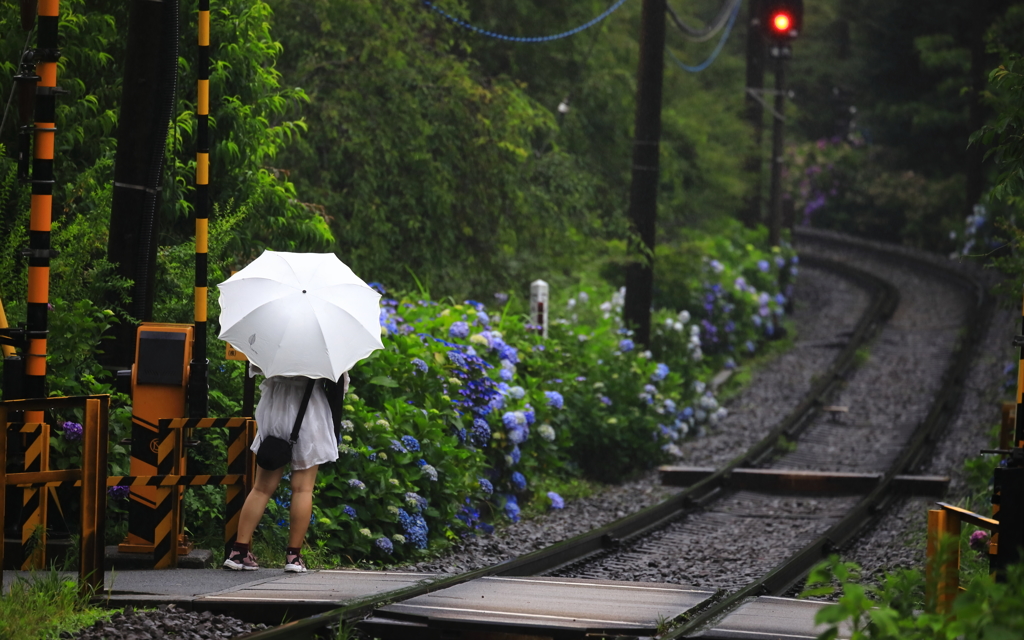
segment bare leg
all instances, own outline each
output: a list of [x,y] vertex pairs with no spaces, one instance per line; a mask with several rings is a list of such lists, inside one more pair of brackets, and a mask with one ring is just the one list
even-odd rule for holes
[[257,466],[256,470],[254,486],[247,497],[240,513],[236,540],[240,543],[247,544],[251,542],[253,533],[264,513],[267,503],[279,484],[284,471],[283,467],[279,469],[270,471]]
[[290,512],[289,547],[296,548],[301,548],[308,528],[312,510],[312,495],[318,470],[318,465],[305,469],[291,472],[291,486],[292,490]]

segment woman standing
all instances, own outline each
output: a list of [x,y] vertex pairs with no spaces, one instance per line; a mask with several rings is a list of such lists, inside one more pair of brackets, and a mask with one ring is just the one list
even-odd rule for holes
[[[301,549],[311,519],[313,492],[319,465],[338,460],[337,434],[340,427],[343,400],[348,384],[347,372],[338,383],[324,379],[316,380],[291,455],[289,541],[285,551],[286,557],[285,571],[301,573],[307,570]],[[261,398],[255,412],[258,430],[250,450],[257,452],[265,437],[274,436],[287,441],[290,437],[309,378],[275,376],[266,379],[261,385]],[[223,565],[224,569],[254,571],[260,568],[250,548],[253,532],[261,519],[271,497],[281,482],[285,468],[270,470],[257,466],[254,485],[241,510],[236,539]]]

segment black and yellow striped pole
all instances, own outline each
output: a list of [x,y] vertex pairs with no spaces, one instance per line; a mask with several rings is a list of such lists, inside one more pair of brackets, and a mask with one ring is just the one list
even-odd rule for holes
[[[1019,346],[1019,360],[1016,405],[1016,412],[1013,447],[1024,447],[1024,405],[1024,372],[1024,335],[1019,335],[1014,340],[1014,346]],[[1024,301],[1022,301],[1022,333],[1024,333]]]
[[210,202],[209,187],[209,119],[210,89],[209,84],[210,50],[210,9],[209,0],[199,0],[198,24],[197,109],[197,149],[195,182],[196,196],[195,209],[196,215],[195,238],[194,331],[193,359],[190,364],[189,415],[194,418],[205,417],[208,412],[208,364],[206,343],[207,337],[208,275],[208,238]]
[[[36,87],[34,141],[31,184],[27,316],[27,355],[25,363],[25,395],[29,398],[46,398],[46,365],[49,295],[50,239],[54,177],[55,117],[55,100],[57,91],[58,31],[59,0],[39,0],[37,6],[37,48],[32,52],[39,80]],[[22,517],[22,543],[24,548],[38,531],[37,545],[33,553],[23,560],[22,569],[42,569],[45,562],[46,493],[35,488],[24,491]],[[44,428],[28,437],[25,446],[25,472],[48,469],[49,430]],[[26,412],[25,422],[43,422],[43,417],[40,412]]]

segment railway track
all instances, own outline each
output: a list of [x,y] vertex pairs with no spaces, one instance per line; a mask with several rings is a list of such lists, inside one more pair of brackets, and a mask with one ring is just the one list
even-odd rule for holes
[[[990,303],[981,284],[947,264],[926,261],[905,252],[829,234],[813,233],[799,235],[802,264],[838,273],[870,292],[869,304],[827,371],[820,375],[802,402],[755,444],[685,490],[653,506],[576,537],[494,565],[354,601],[327,613],[245,636],[253,640],[316,637],[338,623],[355,624],[388,603],[392,604],[485,577],[540,575],[709,584],[721,589],[717,595],[659,637],[680,638],[706,632],[709,624],[752,596],[785,594],[819,559],[853,539],[895,500],[894,479],[917,466],[953,414],[977,327]],[[867,492],[844,496],[785,497],[732,489],[734,474],[745,468],[816,469],[877,472],[877,479]],[[696,575],[692,568],[709,555],[712,543],[725,539],[732,550],[723,570]],[[837,398],[868,411],[853,409],[843,418],[852,422],[838,425],[822,414],[822,407]],[[917,392],[912,403],[887,393],[910,378]],[[874,340],[876,349],[865,364],[859,353]],[[689,569],[685,576],[668,564]],[[747,548],[736,543],[744,540],[755,542]]]

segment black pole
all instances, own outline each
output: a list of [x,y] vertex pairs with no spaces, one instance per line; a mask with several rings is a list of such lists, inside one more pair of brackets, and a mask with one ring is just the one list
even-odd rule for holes
[[[173,113],[177,77],[178,3],[133,0],[129,7],[125,64],[121,105],[119,113],[112,199],[108,259],[117,266],[118,275],[133,281],[130,306],[124,309],[118,297],[109,302],[138,320],[152,320],[159,196],[168,127]],[[134,362],[135,326],[123,321],[113,328],[116,339],[107,344],[103,360],[106,365],[126,366]]]
[[188,393],[190,417],[199,418],[207,416],[209,408],[209,397],[207,345],[208,279],[208,227],[210,207],[209,184],[209,117],[210,91],[209,80],[210,58],[210,22],[211,16],[209,0],[199,0],[198,12],[197,117],[197,160],[195,180],[195,223],[194,336]]
[[744,115],[752,127],[754,135],[754,150],[745,163],[745,168],[749,175],[752,183],[741,218],[746,226],[753,227],[762,222],[761,202],[762,174],[763,106],[759,98],[764,86],[765,46],[761,21],[761,0],[749,0],[746,45],[746,87]]
[[646,346],[650,336],[650,312],[653,300],[653,276],[656,214],[659,176],[659,149],[663,79],[663,62],[666,22],[666,0],[644,0],[641,19],[640,49],[632,172],[629,211],[631,226],[630,249],[639,259],[629,264],[626,273],[626,294],[624,308],[624,320],[635,332],[635,341]]
[[783,160],[784,130],[783,116],[784,112],[785,94],[784,60],[781,55],[775,58],[775,91],[771,164],[770,207],[769,236],[769,245],[774,246],[779,246],[781,237],[782,217],[782,193],[781,176]]

